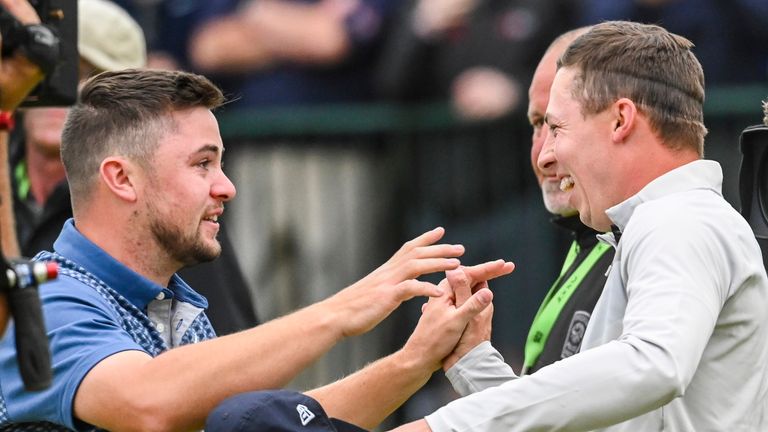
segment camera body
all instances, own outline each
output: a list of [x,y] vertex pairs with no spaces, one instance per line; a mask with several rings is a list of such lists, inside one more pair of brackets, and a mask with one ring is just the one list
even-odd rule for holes
[[[54,68],[46,75],[44,79],[27,97],[22,103],[20,107],[61,106],[73,105],[77,99],[79,56],[77,44],[78,37],[77,30],[77,0],[29,0],[41,19],[41,24],[49,29],[59,40],[59,54]],[[0,7],[0,33],[2,37],[2,56],[6,57],[15,51],[24,47],[20,46],[21,40],[17,35],[21,25],[15,18]]]

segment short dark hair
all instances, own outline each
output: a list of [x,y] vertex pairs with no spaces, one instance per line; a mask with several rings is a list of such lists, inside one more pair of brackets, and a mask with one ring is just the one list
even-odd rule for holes
[[558,67],[572,67],[578,70],[573,89],[573,96],[581,103],[583,116],[601,112],[618,99],[624,97],[636,103],[639,110],[647,115],[651,125],[664,143],[672,148],[692,147],[703,156],[704,138],[707,132],[703,122],[704,78],[702,67],[692,52],[693,44],[688,39],[671,33],[659,26],[623,21],[608,21],[593,26],[590,30],[573,41],[558,61]]
[[78,103],[70,110],[62,134],[61,155],[74,200],[88,196],[97,177],[101,162],[110,155],[121,155],[146,165],[151,161],[158,141],[165,132],[176,127],[170,115],[174,112],[197,107],[204,107],[212,110],[222,105],[225,99],[220,89],[205,77],[188,72],[145,69],[129,69],[118,71],[104,72],[89,79],[81,89]]

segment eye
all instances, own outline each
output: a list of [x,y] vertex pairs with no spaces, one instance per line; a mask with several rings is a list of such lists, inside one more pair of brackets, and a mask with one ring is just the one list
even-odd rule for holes
[[538,135],[541,131],[544,124],[544,122],[543,118],[539,117],[538,118],[532,119],[530,122],[531,126],[533,127],[533,131],[534,135]]
[[557,137],[557,132],[559,128],[558,126],[553,124],[549,124],[549,131],[550,135],[554,138]]
[[206,158],[199,161],[196,165],[197,166],[204,169],[208,169],[209,165],[211,164],[211,160],[210,160]]

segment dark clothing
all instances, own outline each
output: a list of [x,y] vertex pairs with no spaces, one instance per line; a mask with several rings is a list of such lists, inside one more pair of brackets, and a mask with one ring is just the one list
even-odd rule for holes
[[[351,44],[351,50],[340,63],[329,65],[311,65],[288,61],[279,63],[272,68],[259,71],[252,71],[241,78],[241,85],[236,89],[239,99],[233,102],[233,106],[243,108],[252,108],[299,105],[358,102],[371,100],[374,95],[372,80],[376,57],[381,39],[385,29],[401,2],[397,0],[361,0],[346,19],[345,24],[346,34]],[[301,3],[316,3],[316,0],[294,0]]]
[[[245,73],[234,73],[206,74],[223,89],[232,102],[225,109],[242,108],[262,108],[266,107],[364,101],[372,99],[373,93],[371,79],[377,48],[386,27],[400,4],[400,0],[361,0],[345,20],[346,34],[351,44],[351,52],[339,64],[327,65],[314,65],[291,61],[284,61]],[[188,45],[193,34],[202,25],[212,20],[235,13],[250,0],[168,0],[142,7],[133,2],[123,1],[145,29],[150,51],[166,52],[176,59],[182,69],[193,70],[188,54]],[[317,3],[319,0],[287,0],[293,3]]]
[[13,178],[12,186],[14,193],[14,213],[18,240],[22,256],[31,257],[44,250],[52,250],[53,243],[60,233],[65,221],[72,217],[70,194],[68,184],[64,181],[58,184],[42,208],[39,208],[29,192],[24,193],[24,187],[20,185],[26,180],[26,165],[23,159],[12,160]]
[[526,88],[536,66],[547,46],[554,37],[571,26],[568,0],[481,0],[461,26],[439,35],[425,36],[417,34],[414,29],[414,12],[416,1],[404,8],[397,25],[393,27],[380,62],[376,79],[378,90],[385,96],[399,100],[415,101],[446,100],[450,95],[454,80],[463,72],[473,67],[480,66],[493,68],[505,73],[518,82],[521,88]]
[[[525,373],[531,374],[541,368],[574,354],[579,350],[586,326],[597,301],[601,294],[607,278],[606,273],[613,259],[615,250],[610,247],[590,269],[574,293],[563,307],[551,330],[550,334],[538,359]],[[598,243],[596,236],[598,232],[582,224],[578,216],[560,217],[553,220],[555,224],[570,231],[579,248],[576,258],[559,280],[555,292],[561,288],[564,283]]]
[[594,24],[607,20],[626,20],[660,25],[669,31],[690,39],[695,45],[693,51],[702,65],[707,85],[731,83],[764,82],[768,76],[768,3],[764,0],[682,0],[666,2],[658,6],[649,6],[633,0],[585,0],[580,10],[582,23],[586,25]]
[[171,56],[178,63],[180,68],[186,70],[190,69],[187,46],[190,38],[198,26],[207,19],[224,14],[236,13],[240,0],[163,0],[159,1],[115,0],[114,2],[124,8],[141,26],[147,43],[148,52],[162,52]]
[[[218,259],[180,270],[179,274],[189,285],[209,300],[209,307],[206,312],[218,335],[222,335],[249,328],[258,324],[247,284],[238,263],[234,250],[226,232],[224,223],[218,236],[223,251]],[[11,143],[11,163],[16,229],[22,255],[30,258],[43,250],[53,250],[53,244],[61,231],[65,221],[72,217],[69,188],[66,180],[59,184],[40,210],[29,193],[24,154],[23,135],[17,131],[12,134]]]

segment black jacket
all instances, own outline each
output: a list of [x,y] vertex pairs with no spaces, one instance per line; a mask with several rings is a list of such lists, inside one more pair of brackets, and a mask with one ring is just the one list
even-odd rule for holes
[[[578,352],[584,335],[584,331],[597,301],[603,290],[607,278],[606,273],[613,259],[615,250],[611,247],[592,267],[581,282],[574,293],[563,307],[551,330],[540,356],[526,373],[530,374],[535,372],[539,369]],[[554,218],[553,223],[571,232],[580,249],[576,258],[560,279],[556,289],[560,289],[563,284],[598,243],[596,236],[598,232],[586,226],[580,221],[578,216]]]

